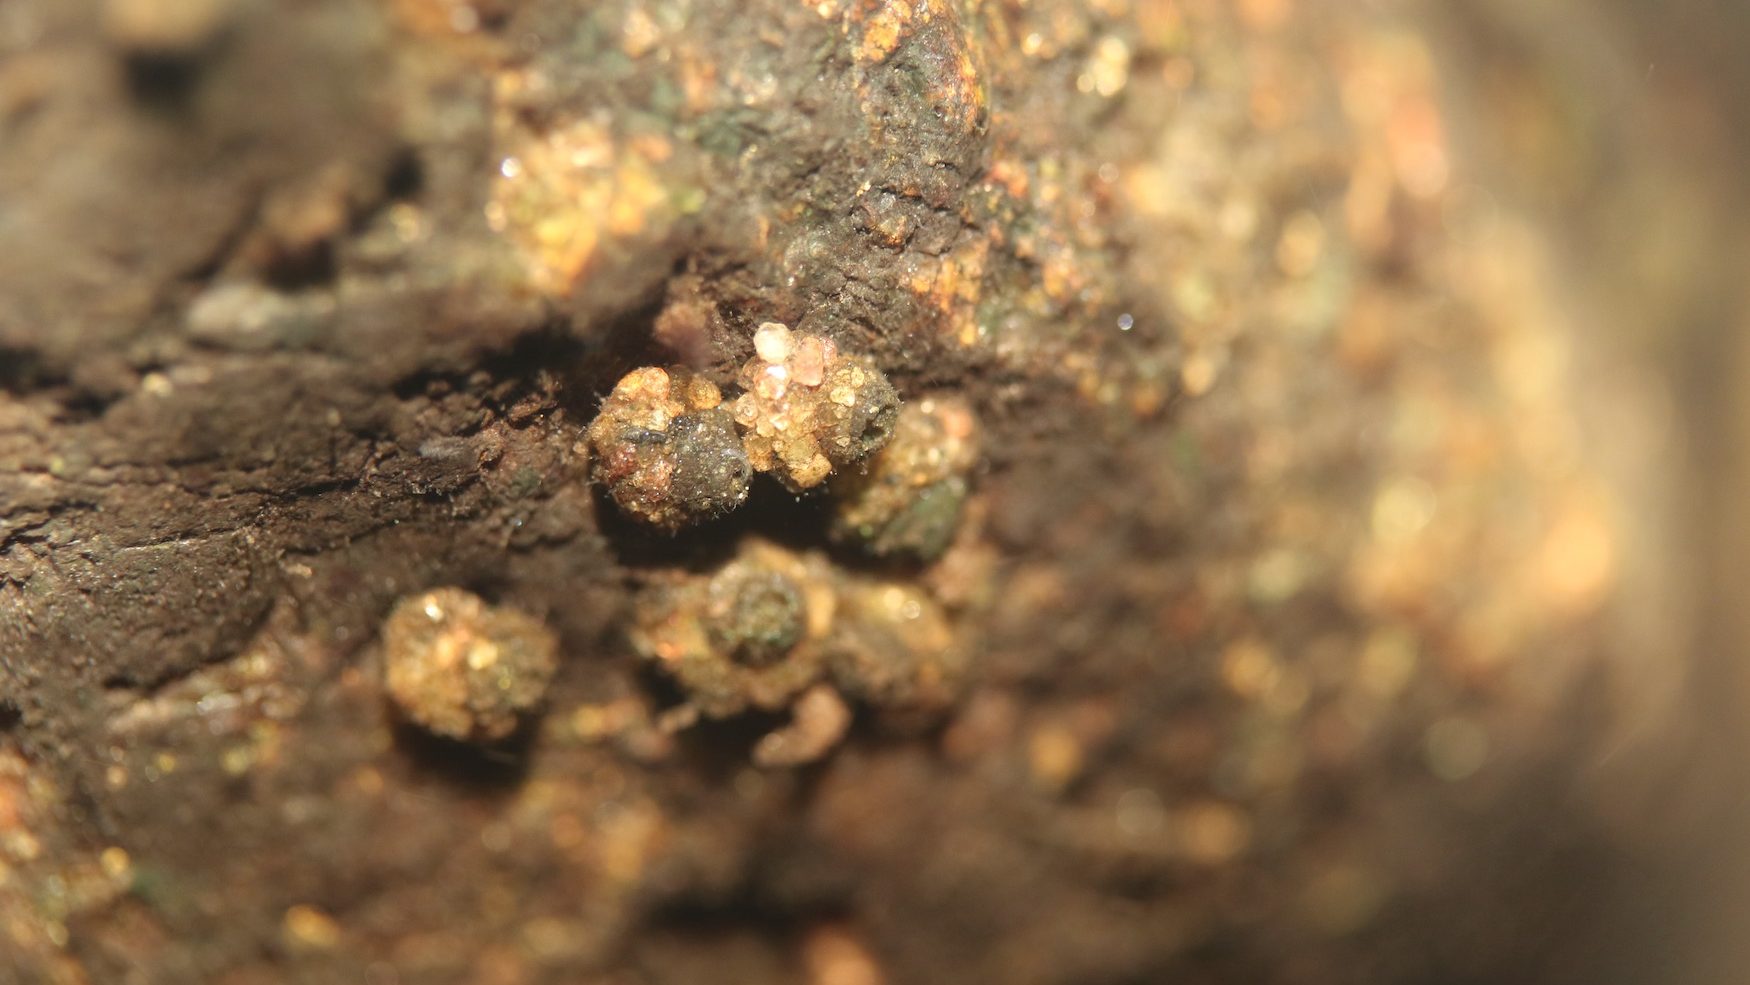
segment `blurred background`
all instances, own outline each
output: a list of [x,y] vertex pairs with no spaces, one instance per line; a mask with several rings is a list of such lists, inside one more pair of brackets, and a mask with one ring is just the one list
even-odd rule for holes
[[[1731,49],[1750,24],[1750,11],[1739,4],[1710,2],[1575,4],[1555,2],[1427,5],[1428,28],[1465,130],[1465,152],[1487,169],[1491,186],[1531,210],[1560,245],[1557,274],[1577,344],[1577,400],[1588,420],[1592,443],[1641,529],[1624,567],[1616,617],[1633,667],[1622,677],[1620,742],[1594,758],[1596,794],[1651,855],[1620,878],[1610,920],[1589,929],[1581,948],[1594,951],[1595,975],[1621,981],[1731,981],[1742,975],[1750,900],[1744,758],[1747,682],[1746,454],[1750,437],[1750,340],[1745,331],[1750,298],[1745,286],[1745,163],[1750,77]],[[1623,419],[1624,389],[1640,389],[1648,402]]]

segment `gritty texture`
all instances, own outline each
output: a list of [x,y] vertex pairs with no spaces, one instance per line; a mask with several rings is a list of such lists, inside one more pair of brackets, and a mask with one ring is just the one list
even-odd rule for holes
[[460,589],[446,588],[408,597],[397,604],[382,627],[385,688],[398,711],[410,721],[438,735],[464,741],[497,741],[512,735],[524,716],[538,709],[557,666],[557,641],[540,621],[525,614],[491,606],[477,596]]
[[723,717],[751,707],[778,711],[822,674],[820,644],[832,630],[837,599],[832,574],[820,558],[799,556],[770,544],[751,543],[720,570],[707,576],[670,579],[645,589],[638,603],[632,639],[635,648],[680,683],[690,702],[708,716]]
[[671,531],[721,514],[740,505],[746,499],[752,470],[715,384],[685,369],[646,367],[629,373],[615,385],[588,431],[593,460],[593,474],[623,511],[645,523]]
[[890,442],[860,469],[849,470],[833,481],[832,538],[853,545],[877,557],[908,557],[932,561],[945,551],[954,538],[969,491],[971,472],[977,462],[976,424],[970,408],[954,398],[926,398],[900,408]]
[[891,436],[899,409],[899,397],[885,376],[867,359],[841,351],[829,338],[796,334],[780,323],[765,323],[754,333],[755,356],[740,369],[737,380],[743,391],[733,407],[735,421],[742,431],[750,462],[759,471],[773,473],[786,487],[798,492],[820,485],[836,468],[861,462],[882,448]]
[[[1641,487],[1671,474],[1655,456],[1604,469],[1591,428],[1652,445],[1680,402],[1642,377],[1658,352],[1612,362],[1598,340],[1622,298],[1565,290],[1556,229],[1576,214],[1640,248],[1625,285],[1664,275],[1658,322],[1695,321],[1685,274],[1719,262],[1712,191],[1666,196],[1623,96],[1605,118],[1575,112],[1561,72],[1504,75],[1452,47],[1531,52],[1574,24],[1537,25],[1541,5],[1064,0],[599,0],[3,0],[0,37],[0,981],[30,983],[919,983],[1603,981],[1617,970],[1599,912],[1639,897],[1652,832],[1637,804],[1688,805],[1652,753],[1685,696],[1670,628],[1627,619],[1688,584],[1661,564]],[[378,630],[401,598],[454,584],[545,620],[566,654],[527,733],[491,747],[437,741],[386,716]],[[940,558],[890,563],[833,540],[828,472],[856,476],[898,397],[962,401],[978,424],[979,464]],[[682,367],[691,381],[666,427],[635,421],[660,388],[618,405],[615,384],[640,367]],[[704,524],[739,496],[733,472],[678,467],[752,437],[761,479],[737,510]],[[739,564],[786,580],[721,610],[708,586]],[[772,368],[810,380],[821,382],[761,395]],[[1603,388],[1595,407],[1572,400],[1576,378]],[[695,395],[719,391],[734,434]]]
[[685,727],[698,717],[725,718],[750,710],[791,712],[795,721],[789,729],[768,735],[753,749],[753,760],[764,765],[793,765],[818,758],[844,734],[850,720],[843,696],[874,706],[892,721],[933,722],[948,707],[964,680],[969,647],[930,588],[839,570],[822,553],[799,554],[765,541],[749,540],[721,568],[706,575],[675,575],[657,580],[642,590],[634,611],[631,641],[636,650],[682,687],[685,701],[666,715],[671,725]]

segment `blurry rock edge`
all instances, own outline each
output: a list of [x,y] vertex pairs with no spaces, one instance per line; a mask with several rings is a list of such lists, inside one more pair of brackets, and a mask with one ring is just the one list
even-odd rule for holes
[[[8,0],[0,20],[0,982],[1405,982],[1557,978],[1633,838],[1613,825],[1588,771],[1620,729],[1595,696],[1624,682],[1607,605],[1630,558],[1621,497],[1590,463],[1568,388],[1573,335],[1540,227],[1467,177],[1426,38],[1364,4],[1013,0],[673,2]],[[613,382],[638,365],[686,365],[728,387],[763,322],[780,322],[871,358],[907,400],[953,396],[978,419],[980,456],[951,546],[932,563],[881,563],[832,545],[821,500],[761,484],[738,513],[670,536],[631,524],[590,483],[584,430]],[[765,705],[677,729],[670,711],[686,699],[627,640],[641,591],[718,569],[762,539],[857,587],[858,673],[952,651],[963,664],[952,698],[921,709],[840,686],[855,718],[841,741],[798,768],[758,768],[750,750],[803,713]],[[399,724],[384,703],[378,624],[400,598],[452,584],[545,620],[562,642],[543,711],[507,745],[450,744]]]

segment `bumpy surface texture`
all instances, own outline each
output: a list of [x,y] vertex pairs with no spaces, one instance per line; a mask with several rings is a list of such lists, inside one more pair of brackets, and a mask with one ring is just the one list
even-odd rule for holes
[[978,461],[975,418],[969,408],[955,399],[925,398],[899,409],[890,442],[859,468],[846,470],[833,484],[833,515],[831,533],[835,541],[856,546],[876,557],[901,556],[930,561],[940,556],[954,539],[969,490],[971,474]]
[[779,323],[763,323],[754,334],[755,355],[736,376],[744,391],[735,403],[735,419],[743,431],[751,461],[758,470],[773,473],[789,488],[797,492],[819,486],[835,468],[858,464],[880,450],[891,437],[899,407],[899,399],[888,379],[869,360],[843,352],[831,340],[812,335],[797,335]]
[[556,668],[556,640],[540,621],[520,612],[492,607],[477,596],[460,589],[446,588],[403,599],[390,613],[383,626],[384,684],[397,711],[411,722],[438,735],[457,740],[493,742],[514,734],[523,716],[538,709]]
[[672,531],[722,514],[741,505],[747,497],[752,468],[715,384],[683,368],[644,367],[627,374],[613,387],[588,431],[594,477],[623,511],[642,522]]
[[[1521,210],[1464,148],[1534,146],[1551,168],[1524,178],[1594,217],[1619,178],[1577,164],[1612,135],[1534,74],[1448,102],[1418,6],[1188,0],[304,0],[6,0],[0,3],[0,981],[31,983],[1037,983],[1597,980],[1611,953],[1586,937],[1647,844],[1623,803],[1673,800],[1622,778],[1630,730],[1600,695],[1632,691],[1643,710],[1676,693],[1657,626],[1621,631],[1611,600],[1655,598],[1659,538],[1635,524],[1643,494],[1591,456],[1592,424],[1632,441],[1650,413],[1634,373],[1596,372],[1553,264],[1549,217]],[[506,748],[440,742],[385,715],[383,621],[401,598],[456,584],[546,620],[560,643],[544,712]],[[770,478],[715,472],[677,501],[668,463],[734,453],[708,393],[655,427],[615,385],[640,367],[750,396],[732,422]],[[835,431],[803,441],[759,431],[796,394],[759,391],[772,367],[820,373]],[[954,500],[873,502],[836,524],[828,473],[882,477],[895,468]],[[951,400],[977,423],[977,461],[888,415],[924,399]],[[1612,381],[1594,421],[1571,398],[1573,376]],[[1645,271],[1696,270],[1683,254],[1648,254]],[[1515,51],[1557,31],[1503,28]],[[859,462],[894,428],[895,457]]]

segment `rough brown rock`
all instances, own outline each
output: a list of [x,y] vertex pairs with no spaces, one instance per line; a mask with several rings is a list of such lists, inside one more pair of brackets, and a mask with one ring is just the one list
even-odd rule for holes
[[[1629,150],[1630,113],[1588,116],[1502,50],[1536,61],[1537,11],[1277,2],[448,0],[7,1],[0,5],[0,981],[11,982],[438,982],[1249,982],[1599,980],[1649,917],[1635,877],[1659,837],[1636,803],[1710,803],[1662,793],[1660,758],[1618,755],[1684,716],[1672,621],[1669,532],[1648,521],[1665,457],[1600,454],[1593,428],[1608,426],[1615,448],[1658,447],[1665,353],[1615,359],[1561,287],[1562,223],[1580,213],[1608,232],[1691,216],[1688,241],[1722,252],[1708,203]],[[934,563],[888,565],[829,547],[830,504],[760,480],[734,515],[672,538],[628,521],[591,486],[587,426],[628,370],[677,364],[727,388],[770,321],[867,359],[903,400],[952,396],[980,422],[981,468],[952,541]],[[634,599],[653,584],[689,584],[764,541],[858,587],[840,616],[856,630],[782,694],[677,732],[663,718],[684,700],[633,645]],[[544,717],[521,745],[471,750],[391,727],[372,662],[378,628],[398,598],[457,583],[550,621],[562,655]],[[1647,248],[1634,272],[1704,270],[1708,252]],[[1698,294],[1669,273],[1658,317]]]

